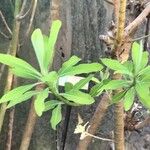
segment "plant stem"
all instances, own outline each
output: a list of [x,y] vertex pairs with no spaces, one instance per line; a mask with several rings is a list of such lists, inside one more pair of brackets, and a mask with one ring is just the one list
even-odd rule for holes
[[90,136],[97,139],[110,142],[114,142],[114,140],[113,139],[109,139],[96,136],[91,134],[87,132],[84,133],[88,136]]
[[[114,135],[115,143],[115,150],[122,150],[126,149],[124,147],[124,113],[123,102],[121,101],[115,105],[115,131]],[[118,53],[122,49],[121,45],[125,43],[123,43],[124,33],[125,22],[126,12],[126,0],[120,0],[120,6],[118,6],[119,8],[119,12],[117,24],[117,31],[116,40],[114,44],[115,45],[115,49],[114,50],[118,60],[119,60]],[[115,74],[113,78],[117,80],[121,79],[121,74]],[[127,61],[124,59],[128,59],[126,57],[122,57],[122,60],[120,61]],[[117,91],[113,91],[116,93],[120,92],[120,90],[115,90]]]
[[124,150],[124,111],[123,102],[120,102],[116,104],[115,107],[115,129],[114,133],[115,143],[115,150]]
[[[14,18],[13,30],[12,35],[12,39],[10,43],[9,48],[10,55],[15,56],[17,51],[18,41],[20,26],[20,22],[19,22],[15,19]],[[10,90],[11,90],[13,78],[13,75],[11,71],[10,70],[9,68],[8,70],[8,74],[6,80],[7,80],[6,85],[4,91],[5,92],[9,91]],[[7,103],[3,103],[1,106],[0,113],[0,134],[1,132],[1,131],[3,123],[6,110]],[[19,13],[21,2],[21,0],[16,0],[15,3],[15,8],[14,17]]]
[[[12,142],[13,127],[14,120],[15,108],[16,107],[12,107],[9,111],[9,119],[8,128],[7,137],[6,150],[11,150]],[[15,76],[13,79],[13,88],[17,86],[17,79]]]
[[12,140],[13,126],[14,121],[15,107],[11,108],[13,109],[10,109],[9,115],[9,119],[8,132],[7,142],[6,146],[6,150],[11,150]]
[[150,116],[149,116],[143,121],[138,123],[135,127],[136,131],[138,129],[144,128],[142,127],[150,126]]
[[34,129],[35,123],[36,125],[37,115],[34,108],[34,100],[32,100],[30,110],[29,112],[27,121],[24,132],[23,131],[23,135],[20,148],[18,149],[21,150],[28,150],[28,148],[30,143],[31,137]]

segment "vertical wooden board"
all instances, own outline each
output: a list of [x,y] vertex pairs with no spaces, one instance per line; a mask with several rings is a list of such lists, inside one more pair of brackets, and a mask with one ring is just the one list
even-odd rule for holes
[[[87,0],[87,1],[83,0],[79,0],[75,1],[71,0],[71,11],[72,17],[71,15],[72,27],[72,51],[71,53],[76,55],[82,58],[83,59],[82,61],[86,62],[97,61],[104,53],[105,46],[98,38],[99,34],[104,34],[107,28],[106,23],[108,24],[107,16],[103,1],[98,1],[94,0],[94,1]],[[66,143],[65,150],[71,150],[69,149],[75,150],[79,140],[79,135],[77,135],[73,134],[75,127],[77,124],[77,114],[80,113],[85,121],[85,124],[90,119],[95,109],[97,104],[93,104],[92,106],[78,107],[76,107],[72,108],[71,116],[69,124],[69,128],[68,130]],[[61,137],[64,122],[62,122],[58,135],[58,139],[60,142],[59,149],[62,150],[62,146],[61,139],[64,137]],[[103,125],[103,132],[110,131],[110,128],[105,128]],[[93,143],[95,144],[93,144],[95,148],[95,149],[99,147],[100,144]],[[104,144],[103,143],[104,147],[106,146],[105,142]],[[112,118],[112,116],[110,117],[106,117],[108,118]]]

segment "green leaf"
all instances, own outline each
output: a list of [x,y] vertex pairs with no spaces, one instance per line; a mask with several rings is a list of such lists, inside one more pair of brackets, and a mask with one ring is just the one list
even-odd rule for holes
[[148,74],[142,74],[144,75],[140,75],[140,82],[144,82],[145,84],[145,82],[149,84],[149,86],[150,86],[149,82],[150,84],[150,75]]
[[136,84],[135,88],[138,94],[139,98],[139,99],[141,102],[145,107],[150,109],[150,93],[149,86],[146,85],[148,84],[142,84],[138,83],[140,84]]
[[36,29],[32,34],[31,39],[34,49],[38,62],[42,73],[43,74],[47,73],[44,71],[46,71],[44,67],[45,50],[43,49],[45,48],[44,45],[44,41],[42,33],[40,29]]
[[64,74],[65,72],[69,72],[67,71],[71,69],[69,68],[71,68],[78,63],[81,59],[76,56],[72,56],[70,59],[62,64],[62,67],[58,72],[61,77],[61,74]]
[[142,70],[148,63],[149,55],[149,54],[146,50],[145,52],[143,52],[141,64],[140,65]]
[[92,77],[91,81],[95,82],[96,83],[100,83],[99,79],[95,78],[97,77]]
[[141,65],[143,52],[142,46],[144,45],[140,44],[140,45],[136,42],[134,42],[132,46],[132,58],[134,65],[135,73],[139,73],[137,72],[141,69]]
[[33,76],[33,72],[32,74],[29,70],[24,70],[21,68],[14,67],[16,68],[11,68],[12,73],[17,76],[20,77],[22,77],[28,79],[39,79],[38,75],[37,78],[34,74]]
[[48,97],[49,89],[48,88],[44,90],[40,92],[39,91],[39,95],[38,93],[34,102],[34,107],[36,112],[38,116],[42,116],[42,114],[45,109],[45,103],[44,102],[47,97]]
[[102,86],[103,88],[103,83],[101,82],[97,84],[92,87],[90,91],[90,95],[93,97],[97,96],[102,93],[103,89]]
[[51,100],[46,102],[45,103],[45,107],[44,112],[45,112],[56,107],[56,106],[60,104],[65,104],[63,102],[56,100]]
[[13,106],[15,106],[15,105],[30,99],[31,97],[39,93],[38,91],[29,91],[25,93],[19,97],[15,99],[11,100],[7,106],[7,108],[9,108]]
[[117,103],[122,100],[122,99],[125,95],[127,91],[122,91],[116,94],[112,97],[112,103]]
[[72,67],[64,72],[59,73],[59,76],[74,75],[85,73],[97,72],[101,70],[103,68],[101,64],[97,63],[93,63],[89,64],[82,64],[75,66]]
[[132,88],[128,90],[124,97],[124,105],[125,111],[131,110],[130,109],[134,102],[135,92],[134,88]]
[[107,79],[105,80],[104,80],[97,84],[92,87],[90,91],[90,95],[93,97],[98,96],[103,92],[104,88],[103,87],[110,81]]
[[62,24],[60,20],[56,20],[54,21],[53,21],[51,26],[49,38],[48,42],[49,48],[46,49],[45,58],[45,60],[44,60],[46,68],[48,68],[49,64],[51,66],[53,61],[54,55],[54,47],[57,40],[58,34],[61,27],[61,23]]
[[58,93],[58,75],[56,71],[53,71],[43,77],[41,80],[46,83],[53,92]]
[[17,99],[23,95],[21,94],[23,94],[35,86],[37,84],[27,84],[29,85],[20,86],[8,92],[4,95],[2,97],[0,100],[0,103],[2,103]]
[[93,103],[94,101],[94,100],[90,95],[77,90],[71,90],[71,91],[64,93],[60,93],[60,95],[67,99],[67,100],[72,101],[78,104],[84,104],[88,105]]
[[129,68],[127,68],[122,64],[118,61],[116,60],[105,58],[100,60],[103,61],[101,62],[109,68],[116,71],[117,73],[128,74],[128,75],[132,75],[132,73],[127,69]]
[[51,125],[54,130],[56,130],[56,126],[59,124],[62,119],[61,109],[61,105],[59,105],[61,104],[57,105],[57,107],[53,109],[52,114],[50,121]]
[[106,67],[105,71],[100,71],[100,78],[101,80],[105,80],[109,78],[110,75],[108,67],[107,69]]
[[149,75],[150,77],[150,65],[146,67],[139,72],[138,75],[143,75],[141,74]]
[[49,37],[43,34],[44,44],[45,55],[44,58],[44,66],[48,71],[49,67],[49,62],[50,60],[46,57],[48,57],[47,54],[48,53],[50,52]]
[[41,76],[41,74],[29,64],[23,60],[10,55],[4,54],[0,54],[0,62],[4,64],[9,66],[12,70],[14,73],[15,74],[20,77],[28,78],[33,79],[39,79]]
[[68,92],[73,89],[73,84],[69,82],[66,82],[65,85],[65,92]]
[[89,83],[93,76],[94,75],[89,75],[87,78],[83,79],[82,79],[77,83],[74,85],[73,89],[76,90],[82,89],[87,83]]
[[133,67],[133,62],[131,61],[127,61],[122,64],[131,72],[133,72],[134,66]]
[[103,86],[103,89],[108,90],[113,90],[124,87],[124,86],[128,86],[128,85],[127,81],[123,80],[112,80],[108,82],[108,83]]

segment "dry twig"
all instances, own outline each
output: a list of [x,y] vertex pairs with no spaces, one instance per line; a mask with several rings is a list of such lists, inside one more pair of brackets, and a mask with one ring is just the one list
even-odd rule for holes
[[138,17],[131,23],[125,28],[125,37],[127,37],[131,35],[132,35],[132,34],[138,27],[146,18],[150,13],[150,4],[148,4]]
[[34,2],[33,1],[33,6],[30,20],[28,28],[26,33],[26,37],[28,37],[29,33],[30,33],[33,22],[33,21],[35,14],[37,6],[37,0],[33,0]]
[[148,117],[143,121],[138,123],[135,127],[136,131],[138,129],[144,128],[142,127],[150,126],[150,117]]
[[[24,0],[22,5],[20,13],[16,16],[17,21],[18,20],[21,20],[25,18],[29,13],[32,7],[32,5],[30,5],[30,7],[25,13],[25,7],[27,4],[27,0]],[[34,0],[32,0],[32,1],[33,1]]]
[[7,23],[4,16],[1,11],[0,9],[0,15],[4,24],[6,27],[6,28],[10,34],[11,36],[12,34],[12,32]]
[[0,32],[0,33],[4,38],[9,39],[10,39],[10,37],[6,35],[6,34],[1,31]]

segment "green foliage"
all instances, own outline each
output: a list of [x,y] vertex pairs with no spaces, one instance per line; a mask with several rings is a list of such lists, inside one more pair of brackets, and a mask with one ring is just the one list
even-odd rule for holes
[[133,86],[132,88],[130,88],[127,92],[124,97],[124,105],[125,111],[128,111],[132,106],[134,102],[135,93],[134,88]]
[[37,95],[39,92],[37,91],[29,91],[27,92],[22,95],[22,96],[15,99],[11,100],[7,106],[7,108],[9,108],[16,105],[17,104],[21,103],[28,100],[33,96]]
[[38,93],[34,102],[34,104],[35,110],[38,116],[41,116],[43,112],[45,109],[45,103],[44,102],[46,98],[47,98],[49,93],[49,89],[47,87],[46,89],[40,92],[39,91],[39,95]]
[[127,74],[128,75],[132,75],[132,74],[128,69],[127,67],[126,67],[117,60],[110,59],[106,58],[102,59],[101,58],[102,63],[109,68],[115,71],[117,72],[115,73]]
[[[3,95],[0,100],[0,103],[8,102],[7,108],[11,107],[28,100],[33,96],[37,97],[35,98],[34,104],[35,110],[38,116],[42,116],[43,112],[51,110],[52,112],[50,121],[51,125],[54,130],[62,118],[61,108],[64,103],[75,106],[89,105],[94,103],[94,97],[100,95],[104,91],[111,92],[115,90],[119,90],[120,92],[112,96],[112,100],[111,104],[119,102],[120,100],[124,100],[125,111],[128,111],[132,106],[134,102],[134,98],[137,94],[141,103],[146,107],[150,109],[150,66],[146,64],[148,64],[148,52],[143,52],[141,44],[134,43],[132,47],[132,61],[128,61],[123,64],[116,60],[105,58],[101,59],[102,63],[107,67],[105,71],[100,71],[105,67],[99,63],[81,64],[79,63],[81,59],[77,56],[73,56],[68,60],[62,64],[62,67],[57,71],[49,71],[49,66],[51,67],[54,57],[54,49],[58,34],[61,26],[61,21],[57,20],[52,23],[49,37],[44,35],[43,35],[40,29],[36,29],[33,33],[31,39],[38,62],[39,63],[40,71],[38,71],[29,64],[23,60],[9,55],[4,54],[0,54],[0,62],[4,64],[9,66],[13,73],[17,76],[22,77],[28,79],[32,79],[40,81],[35,83],[22,86],[16,88]],[[78,75],[83,73],[87,77],[82,79],[75,84],[66,82],[64,88],[64,93],[60,93],[59,82],[60,77],[71,75]],[[118,73],[122,74],[123,79],[119,80],[110,80],[110,74],[108,68],[114,71],[113,74]],[[82,88],[89,82],[93,82],[93,87],[91,88],[89,93]],[[42,90],[33,89],[36,85],[40,87],[39,83],[40,84],[44,85]],[[100,72],[100,79],[94,77],[94,73]],[[50,94],[51,95],[55,96],[55,100],[47,100]]]
[[36,84],[28,84],[30,85],[26,85],[18,87],[10,91],[1,97],[0,102],[1,103],[2,103],[14,100],[20,97],[22,97],[23,94],[34,87]]
[[58,72],[60,76],[64,74],[69,71],[72,67],[78,63],[81,59],[76,56],[72,56],[69,60],[64,63],[63,63],[61,68]]
[[138,95],[139,99],[144,106],[150,109],[150,90],[149,89],[150,85],[143,84],[141,83],[137,83],[135,87],[136,91]]
[[94,99],[88,94],[82,92],[78,90],[71,90],[65,93],[61,93],[62,96],[70,101],[72,101],[78,104],[82,104],[83,106],[83,104],[88,105],[93,103],[94,101]]
[[48,85],[50,90],[54,92],[54,93],[58,93],[58,83],[59,77],[57,72],[55,71],[53,71],[47,74],[47,75],[42,78],[42,81]]
[[52,100],[45,102],[45,107],[44,112],[48,111],[49,110],[54,109],[57,105],[61,104],[65,104],[63,102],[56,100]]
[[[116,103],[122,99],[124,100],[124,106],[126,111],[128,111],[132,106],[133,105],[135,96],[137,95],[141,103],[146,107],[150,109],[150,66],[146,64],[148,64],[148,52],[143,52],[143,47],[142,43],[140,44],[134,42],[132,46],[132,61],[128,61],[123,64],[122,65],[119,61],[111,59],[105,59],[107,58],[101,59],[104,65],[111,69],[115,71],[114,73],[121,73],[123,77],[123,80],[119,81],[114,81],[112,80],[105,85],[100,85],[102,86],[95,85],[95,87],[97,86],[97,89],[95,90],[99,91],[103,89],[108,90],[110,89],[114,90],[120,88],[122,88],[122,91],[120,93],[116,94],[112,97],[112,103]],[[92,91],[92,90],[94,87],[90,90]],[[92,92],[91,92],[92,94],[94,93]]]
[[[64,62],[62,66],[58,72],[54,71],[49,72],[49,68],[52,64],[54,55],[54,49],[57,38],[61,25],[61,21],[57,20],[52,22],[51,28],[49,36],[43,35],[40,29],[35,29],[31,37],[32,44],[40,67],[40,71],[38,71],[29,64],[23,60],[9,55],[4,54],[0,54],[0,62],[4,64],[9,66],[12,71],[16,76],[21,77],[28,79],[32,79],[40,81],[40,83],[36,83],[22,86],[16,88],[12,90],[7,93],[0,99],[0,103],[9,102],[7,108],[11,107],[28,100],[33,96],[35,96],[34,106],[36,112],[38,116],[42,116],[42,113],[49,110],[52,110],[51,123],[53,129],[56,129],[56,125],[61,121],[61,105],[65,102],[68,104],[75,104],[79,106],[82,105],[91,105],[94,101],[93,97],[87,93],[79,90],[92,80],[97,81],[97,79],[93,77],[95,75],[89,75],[87,78],[83,79],[74,85],[70,83],[65,83],[65,93],[59,93],[59,78],[63,76],[69,75],[86,74],[97,72],[103,68],[101,64],[97,63],[85,64],[77,64],[81,59],[76,56],[72,56],[68,61]],[[38,84],[42,84],[46,87],[42,90],[32,89]],[[58,99],[54,100],[46,101],[46,100],[50,94],[54,96]]]
[[72,75],[76,75],[86,73],[97,72],[101,70],[103,69],[101,68],[103,68],[101,64],[97,63],[93,63],[89,64],[80,64],[75,66],[67,67],[62,66],[64,67],[58,71],[60,72],[58,72],[60,77],[63,76]]
[[57,123],[58,125],[59,123],[62,119],[61,108],[61,104],[59,104],[56,106],[57,107],[53,109],[52,112],[52,116],[50,120],[51,125],[54,130],[56,130]]
[[0,54],[0,62],[4,64],[9,66],[13,73],[17,76],[25,78],[34,79],[39,79],[41,76],[41,74],[29,64],[23,60],[10,55],[2,54]]
[[33,33],[31,37],[32,42],[35,52],[36,56],[38,60],[39,65],[41,70],[41,73],[44,75],[48,73],[49,65],[51,65],[53,61],[54,52],[54,48],[57,38],[61,25],[61,21],[57,20],[55,21],[52,22],[52,23],[49,37],[48,37],[44,35],[42,35],[42,33],[40,29],[36,29]]
[[79,90],[82,89],[85,85],[91,81],[93,77],[93,75],[89,75],[87,78],[83,79],[82,79],[77,83],[73,86],[74,91],[75,90]]

